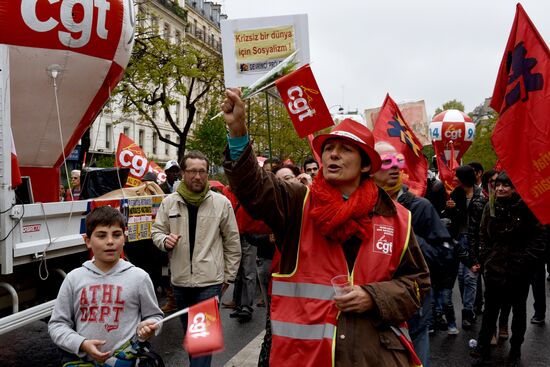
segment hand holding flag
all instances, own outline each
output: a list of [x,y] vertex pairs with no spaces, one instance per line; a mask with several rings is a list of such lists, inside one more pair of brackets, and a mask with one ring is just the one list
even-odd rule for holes
[[204,355],[220,352],[224,349],[224,343],[222,327],[219,312],[218,297],[213,297],[174,313],[155,324],[154,327],[183,314],[188,313],[188,326],[183,344],[184,347],[190,355],[194,357]]

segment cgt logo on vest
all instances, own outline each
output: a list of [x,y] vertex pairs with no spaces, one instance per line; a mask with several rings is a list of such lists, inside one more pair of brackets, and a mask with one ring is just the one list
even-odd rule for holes
[[373,252],[382,254],[387,255],[392,255],[393,244],[394,234],[394,227],[392,226],[378,224],[374,225],[373,248]]

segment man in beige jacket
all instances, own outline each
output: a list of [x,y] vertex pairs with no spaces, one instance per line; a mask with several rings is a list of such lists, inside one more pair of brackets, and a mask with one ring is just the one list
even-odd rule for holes
[[[239,233],[233,209],[229,201],[225,196],[209,190],[208,175],[208,159],[199,151],[191,151],[182,158],[183,183],[178,186],[177,191],[167,196],[159,208],[152,231],[153,241],[158,248],[169,253],[171,278],[178,309],[182,309],[214,296],[221,297],[230,283],[234,282],[239,266],[241,254]],[[211,355],[197,358],[190,358],[191,367],[210,366]],[[183,330],[187,330],[187,315],[182,315]]]

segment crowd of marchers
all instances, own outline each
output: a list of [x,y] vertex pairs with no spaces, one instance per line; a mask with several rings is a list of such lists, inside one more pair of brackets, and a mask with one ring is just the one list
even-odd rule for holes
[[[136,366],[144,341],[161,330],[155,323],[165,314],[194,305],[215,295],[221,298],[230,285],[234,283],[232,298],[221,306],[232,309],[230,317],[246,324],[262,306],[266,313],[266,331],[258,360],[258,366],[430,366],[430,334],[446,332],[450,338],[480,322],[479,336],[470,350],[473,367],[490,364],[492,346],[510,339],[508,364],[519,365],[527,322],[527,297],[532,287],[535,311],[530,323],[544,325],[546,309],[545,283],[550,234],[525,204],[505,171],[487,170],[474,161],[455,170],[455,188],[448,194],[434,170],[429,171],[425,196],[414,195],[404,182],[403,169],[408,163],[389,142],[375,140],[371,131],[360,123],[349,118],[312,141],[312,149],[321,162],[311,158],[298,165],[273,159],[257,160],[245,124],[246,110],[238,89],[228,89],[222,108],[229,134],[223,167],[229,184],[221,190],[209,185],[210,164],[204,153],[189,151],[180,162],[170,161],[164,166],[167,179],[161,188],[167,194],[157,212],[151,239],[142,245],[151,261],[144,273],[120,257],[123,219],[106,209],[94,210],[87,220],[87,245],[94,250],[94,258],[66,278],[62,290],[64,298],[58,297],[49,328],[53,340],[63,351],[65,366],[107,366]],[[86,319],[84,301],[94,307],[100,292],[107,305],[101,305],[101,320]],[[191,367],[210,366],[212,356],[189,356]],[[461,305],[453,304],[453,290],[458,279]],[[109,324],[113,313],[129,325]],[[155,292],[167,299],[160,309],[155,301]],[[188,319],[185,314],[179,317],[186,331]],[[162,276],[162,265],[168,265],[169,275]],[[455,309],[461,310],[461,318],[456,318]]]

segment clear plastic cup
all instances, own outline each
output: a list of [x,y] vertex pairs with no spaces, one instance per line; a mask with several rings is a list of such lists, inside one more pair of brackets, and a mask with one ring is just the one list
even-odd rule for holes
[[331,279],[331,283],[334,289],[335,293],[336,296],[340,296],[344,295],[348,293],[352,290],[352,286],[350,281],[348,275],[337,275]]

